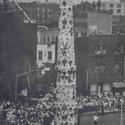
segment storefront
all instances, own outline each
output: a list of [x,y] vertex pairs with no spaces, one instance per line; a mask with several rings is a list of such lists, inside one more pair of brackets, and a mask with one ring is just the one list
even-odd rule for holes
[[110,93],[111,91],[111,84],[110,83],[106,83],[104,84],[91,84],[90,87],[90,94],[93,95],[97,95],[99,93],[104,93],[105,92]]
[[125,82],[113,82],[112,87],[114,96],[115,94],[119,94],[125,97]]

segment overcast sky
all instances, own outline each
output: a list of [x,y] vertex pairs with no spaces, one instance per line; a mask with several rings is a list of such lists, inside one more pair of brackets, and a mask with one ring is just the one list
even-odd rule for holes
[[[37,1],[44,2],[46,0],[16,0],[14,1],[23,2],[28,2]],[[75,3],[80,3],[82,1],[87,1],[85,0],[73,0],[74,3],[77,4]],[[58,2],[60,0],[47,0],[50,2]],[[100,0],[103,1],[120,1],[118,0]],[[88,1],[92,2],[93,0],[89,0]],[[96,1],[98,0],[94,0],[95,1]]]

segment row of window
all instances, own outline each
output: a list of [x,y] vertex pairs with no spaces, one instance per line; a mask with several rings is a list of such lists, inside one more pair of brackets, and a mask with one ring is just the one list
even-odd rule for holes
[[[41,16],[43,20],[46,16],[46,18],[50,18],[50,14],[45,14],[47,15],[43,14],[41,15],[43,16]],[[37,18],[40,18],[40,13],[37,13]]]
[[[106,52],[106,48],[104,44],[99,44],[101,45],[96,45],[95,50],[95,55],[105,55],[107,51]],[[124,52],[124,47],[122,45],[118,45],[120,46],[117,46],[116,50],[115,48],[115,53],[113,54],[118,55],[125,53]]]
[[[109,6],[110,8],[114,8],[116,5],[117,8],[121,8],[123,3],[122,4],[118,3],[119,4],[110,3]],[[103,2],[102,7],[105,7],[107,5],[104,3]],[[125,3],[124,6],[125,8]]]
[[[114,8],[116,5],[117,8],[121,8],[123,4],[124,3],[116,3],[118,4],[114,3],[110,3],[109,6],[110,8]],[[102,4],[103,9],[106,5],[106,3],[102,3]],[[125,8],[125,3],[124,6]]]
[[43,38],[43,42],[46,43],[47,42],[48,43],[56,41],[58,41],[58,36],[56,36],[52,35],[52,39],[51,40],[53,41],[50,41],[50,36],[46,36],[48,37],[44,36]]
[[101,45],[96,45],[95,48],[95,55],[102,55],[106,54],[106,49],[104,44],[99,44]]
[[[121,13],[123,11],[121,9],[117,9],[116,11],[117,13]],[[112,12],[114,12],[114,10],[112,9],[109,10]],[[124,12],[125,14],[125,9]]]
[[[38,56],[39,60],[43,60],[43,51],[39,51]],[[52,51],[48,51],[48,60],[51,61],[52,61]]]
[[[50,12],[50,8],[46,9],[48,8],[42,8],[42,10],[43,14],[46,10],[46,12]],[[37,10],[39,13],[41,10],[41,8],[38,7]]]
[[113,18],[112,22],[120,22],[120,18]]
[[[121,8],[122,4],[118,3],[120,4],[116,4],[117,8]],[[116,5],[112,3],[108,6],[110,6],[110,8],[112,8]],[[125,5],[124,6],[125,8]]]
[[[106,65],[99,64],[97,65],[93,68],[94,73],[99,74],[99,73],[103,73],[106,69]],[[113,68],[113,72],[116,73],[118,73],[122,71],[122,63],[118,63],[114,64]]]

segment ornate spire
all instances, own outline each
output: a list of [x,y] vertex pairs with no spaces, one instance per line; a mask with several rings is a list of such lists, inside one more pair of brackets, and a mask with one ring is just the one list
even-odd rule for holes
[[55,121],[56,121],[56,125],[76,125],[77,122],[76,117],[76,108],[77,104],[76,99],[76,70],[75,61],[74,42],[73,21],[73,9],[72,4],[73,6],[72,0],[60,0],[60,12],[59,27],[60,31],[59,38],[58,47],[57,66],[57,111]]

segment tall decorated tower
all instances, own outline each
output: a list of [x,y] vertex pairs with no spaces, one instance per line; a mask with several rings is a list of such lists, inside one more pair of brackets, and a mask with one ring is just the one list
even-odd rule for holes
[[76,91],[76,70],[75,61],[74,42],[73,21],[73,5],[72,0],[59,0],[60,8],[60,12],[59,27],[60,31],[59,38],[58,46],[57,61],[57,107],[57,111],[55,119],[56,125],[76,125],[77,123],[77,110]]

